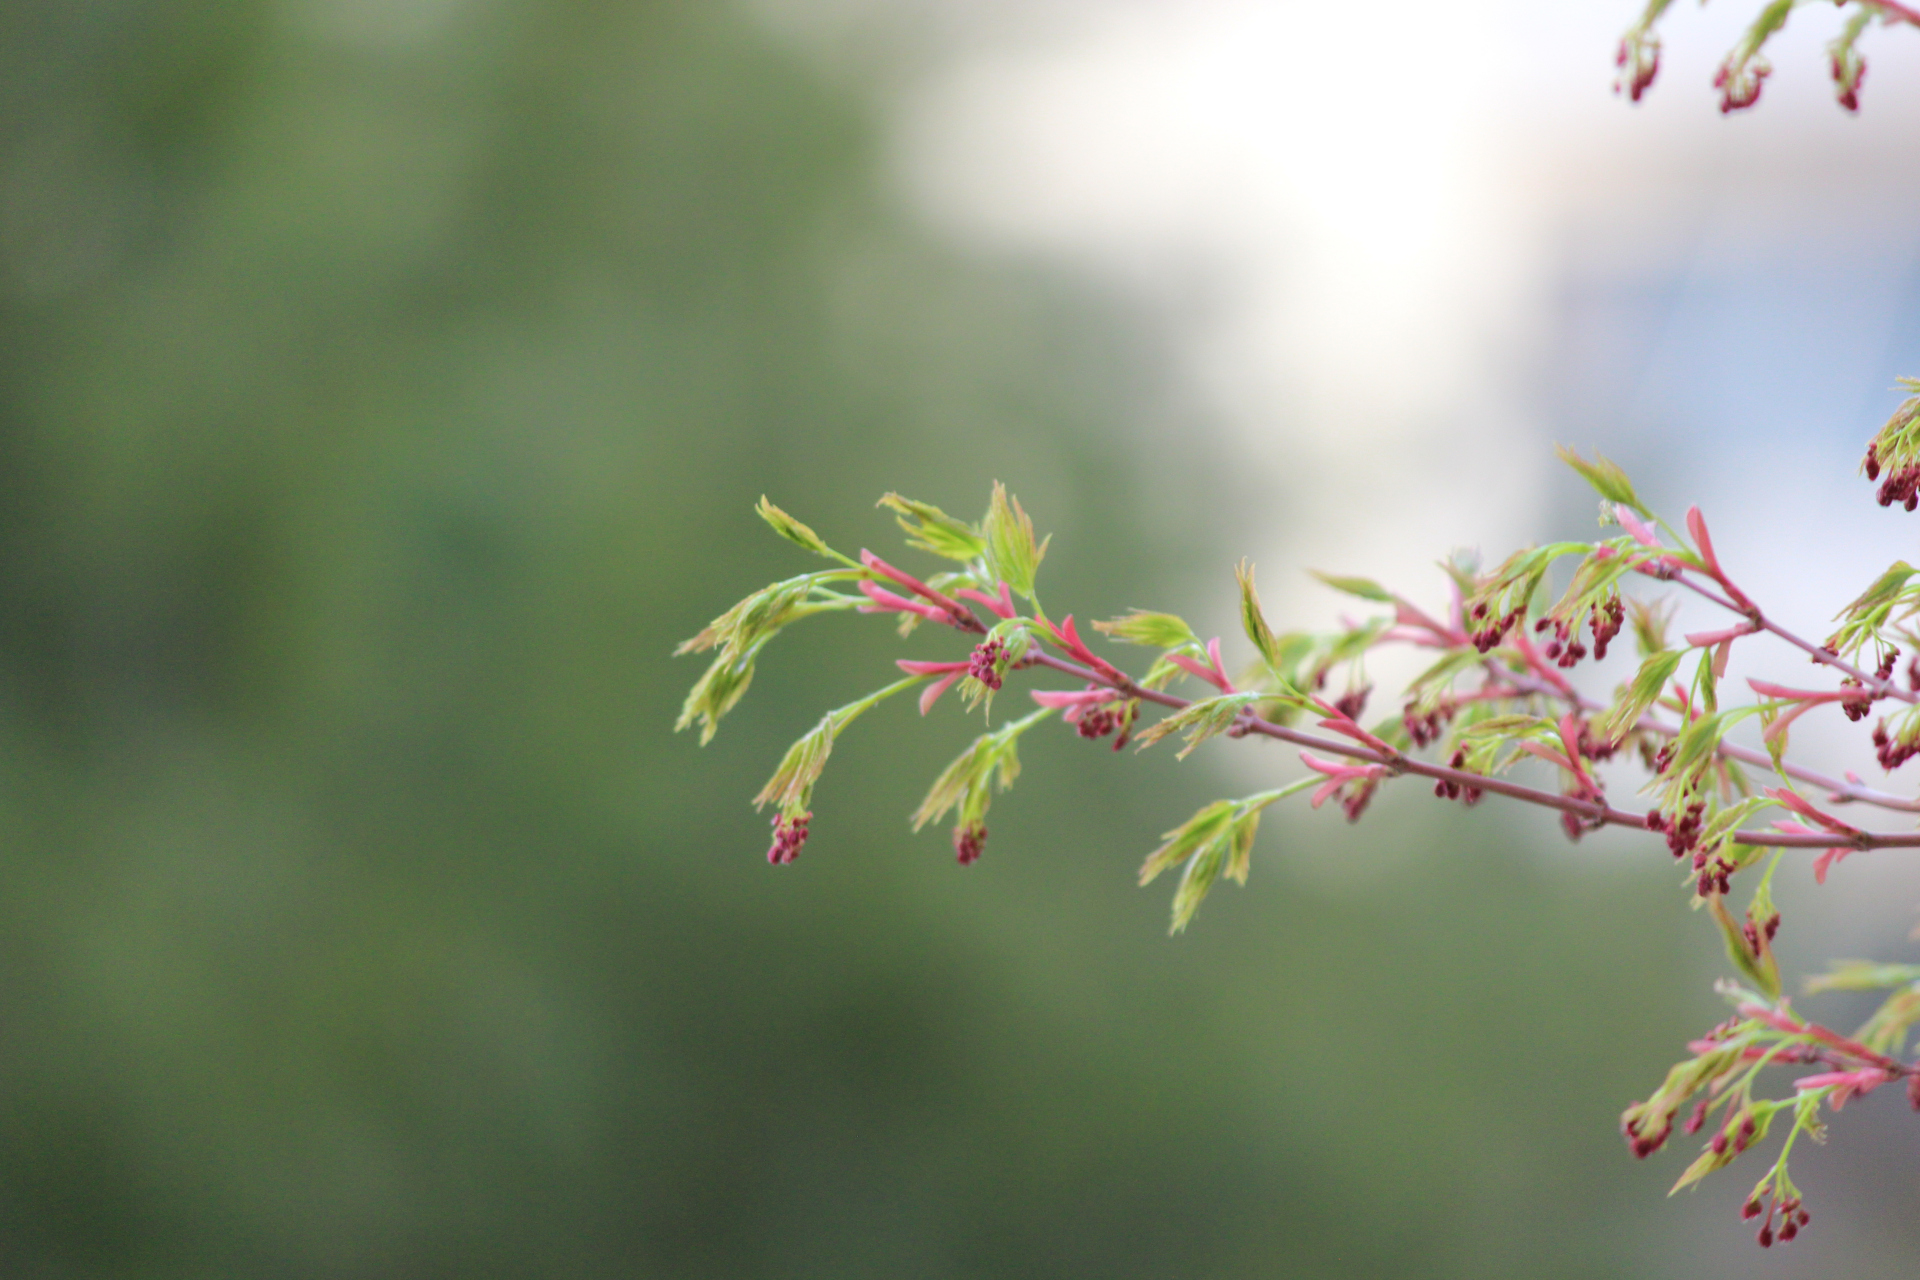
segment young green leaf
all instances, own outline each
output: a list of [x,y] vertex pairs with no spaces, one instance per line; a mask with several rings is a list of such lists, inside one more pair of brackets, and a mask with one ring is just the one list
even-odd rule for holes
[[1020,736],[1055,712],[1047,707],[978,737],[940,774],[910,820],[916,833],[930,822],[938,822],[949,812],[957,810],[962,825],[977,824],[986,815],[993,790],[1006,791],[1017,778],[1021,769],[1016,746]]
[[1010,497],[1003,485],[996,481],[983,527],[986,540],[986,556],[990,575],[996,580],[1005,581],[1014,591],[1030,601],[1034,599],[1036,572],[1046,550],[1046,540],[1036,544],[1032,522],[1016,499]]
[[1567,446],[1556,445],[1556,451],[1561,460],[1578,472],[1602,498],[1628,506],[1643,517],[1651,519],[1653,515],[1639,500],[1628,477],[1617,465],[1596,452],[1594,461],[1589,462]]
[[774,802],[784,815],[797,815],[808,809],[812,790],[822,772],[837,737],[853,721],[880,702],[924,681],[925,676],[910,676],[846,705],[828,712],[814,728],[793,743],[770,779],[753,801],[756,810]]
[[1254,568],[1250,560],[1242,559],[1236,567],[1236,577],[1240,591],[1241,615],[1244,630],[1269,668],[1277,673],[1279,655],[1275,636],[1263,615],[1255,584]]
[[1332,575],[1309,569],[1313,577],[1328,586],[1347,594],[1378,603],[1394,603],[1394,597],[1379,584],[1365,577]]
[[1116,640],[1144,646],[1174,649],[1190,646],[1197,651],[1204,647],[1187,622],[1174,614],[1136,611],[1116,619],[1092,622],[1093,627]]
[[1230,729],[1242,711],[1265,696],[1258,691],[1241,691],[1199,700],[1149,726],[1138,734],[1136,739],[1142,749],[1175,732],[1184,732],[1186,745],[1176,756],[1183,761],[1200,743]]
[[950,516],[938,507],[906,498],[890,491],[878,503],[896,512],[896,520],[907,534],[909,546],[952,560],[970,562],[984,555],[987,549],[987,542],[976,527]]
[[1592,732],[1598,738],[1610,743],[1617,743],[1638,724],[1641,718],[1656,702],[1684,656],[1682,649],[1654,653],[1645,659],[1632,681],[1624,688],[1613,706],[1592,724]]
[[855,563],[834,551],[809,527],[773,504],[762,494],[755,512],[783,538],[815,554],[850,564]]

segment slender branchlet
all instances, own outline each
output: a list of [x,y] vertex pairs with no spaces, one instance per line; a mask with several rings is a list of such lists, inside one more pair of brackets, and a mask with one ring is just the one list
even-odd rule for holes
[[[1448,594],[1430,607],[1363,577],[1315,575],[1367,611],[1330,632],[1276,630],[1262,607],[1251,562],[1234,570],[1246,650],[1236,654],[1171,613],[1140,610],[1082,627],[1042,609],[1037,579],[1048,545],[1019,501],[997,482],[977,523],[892,492],[882,497],[914,551],[944,562],[936,571],[911,572],[866,549],[850,557],[763,497],[757,512],[781,537],[832,566],[778,581],[736,603],[676,651],[715,653],[686,699],[676,728],[700,724],[703,745],[748,689],[760,651],[788,626],[819,613],[886,614],[907,639],[951,631],[960,643],[896,660],[903,677],[828,713],[789,749],[754,804],[775,806],[770,862],[792,864],[812,832],[812,798],[839,733],[882,700],[918,687],[920,716],[931,717],[947,691],[988,724],[938,777],[911,819],[915,830],[953,815],[952,848],[963,867],[981,859],[989,802],[1019,777],[1019,740],[1055,719],[1078,739],[1143,750],[1177,734],[1181,760],[1209,742],[1258,736],[1296,746],[1303,773],[1276,789],[1207,805],[1169,832],[1139,870],[1142,884],[1177,871],[1170,930],[1182,933],[1221,876],[1245,884],[1262,812],[1282,798],[1310,789],[1313,809],[1335,799],[1350,822],[1399,779],[1417,776],[1436,798],[1471,806],[1491,795],[1554,811],[1569,840],[1609,825],[1648,832],[1679,866],[1686,895],[1716,927],[1737,980],[1719,984],[1734,1014],[1693,1042],[1656,1091],[1621,1115],[1631,1153],[1649,1157],[1679,1129],[1709,1136],[1674,1191],[1729,1166],[1784,1128],[1784,1139],[1742,1208],[1762,1246],[1793,1240],[1811,1219],[1786,1164],[1798,1137],[1823,1138],[1823,1111],[1896,1082],[1920,1112],[1920,1062],[1906,1057],[1920,1013],[1920,966],[1848,961],[1806,984],[1806,992],[1885,990],[1882,1004],[1851,1036],[1804,1018],[1789,1001],[1773,945],[1782,923],[1773,884],[1783,865],[1823,886],[1840,861],[1863,851],[1920,847],[1920,832],[1873,829],[1838,817],[1838,808],[1920,814],[1920,799],[1790,759],[1790,731],[1803,716],[1840,714],[1866,732],[1889,774],[1920,752],[1920,569],[1899,560],[1868,582],[1818,643],[1783,625],[1731,575],[1697,506],[1676,526],[1657,517],[1617,464],[1562,448],[1559,454],[1599,494],[1602,537],[1521,549],[1488,569],[1461,555],[1443,562]],[[1920,508],[1920,380],[1902,380],[1909,395],[1867,447],[1862,468],[1882,507]],[[1837,0],[1844,27],[1828,48],[1839,102],[1855,111],[1867,64],[1856,46],[1871,24],[1920,26],[1920,10],[1892,0]],[[1718,72],[1723,112],[1753,106],[1771,69],[1763,51],[1803,0],[1768,0]],[[1657,76],[1667,0],[1650,0],[1619,48],[1620,89],[1637,101]],[[1725,685],[1731,651],[1781,643],[1816,666],[1813,678]],[[1388,707],[1363,724],[1376,690],[1366,673],[1368,655],[1391,646],[1425,651],[1426,666]],[[1607,701],[1582,696],[1565,673],[1633,647]],[[1671,638],[1676,593],[1697,595],[1725,613],[1721,625]],[[1049,686],[1024,691],[1038,709],[994,726],[994,702],[1020,674]],[[1642,766],[1641,800],[1617,806],[1607,794],[1620,763]],[[1756,1092],[1771,1067],[1795,1073],[1785,1097]],[[1096,651],[1088,636],[1150,653],[1135,675],[1120,650]]]

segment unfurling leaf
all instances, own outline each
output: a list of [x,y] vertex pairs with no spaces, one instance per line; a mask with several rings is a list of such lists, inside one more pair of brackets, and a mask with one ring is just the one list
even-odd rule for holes
[[993,790],[1006,791],[1017,778],[1021,769],[1016,747],[1019,736],[1055,712],[1045,708],[978,737],[940,774],[911,818],[916,833],[930,822],[940,821],[948,812],[957,810],[961,825],[978,824],[986,815]]
[[770,502],[763,494],[756,508],[756,513],[782,537],[809,551],[827,558],[846,559],[835,552],[809,527]]
[[811,614],[855,608],[861,599],[831,591],[828,584],[862,578],[860,570],[829,570],[807,574],[768,586],[740,601],[674,650],[676,656],[718,648],[721,652],[689,692],[676,723],[676,732],[700,720],[702,745],[713,738],[718,722],[738,701],[750,683],[759,651],[786,626]]
[[976,527],[952,517],[936,506],[905,498],[889,491],[878,503],[895,511],[897,521],[907,534],[909,546],[952,560],[968,562],[985,555],[988,543]]
[[1173,898],[1171,933],[1182,933],[1217,878],[1222,874],[1244,886],[1249,872],[1251,852],[1262,811],[1276,800],[1319,782],[1318,777],[1309,777],[1288,787],[1261,793],[1237,801],[1219,800],[1205,806],[1177,828],[1164,834],[1163,844],[1145,859],[1138,877],[1143,886],[1170,868],[1184,863],[1186,868]]
[[1610,743],[1617,743],[1638,724],[1641,718],[1655,703],[1684,656],[1685,650],[1671,650],[1654,653],[1645,659],[1635,676],[1612,707],[1592,724],[1593,735]]
[[1602,498],[1628,506],[1643,517],[1652,518],[1652,513],[1640,502],[1629,479],[1620,467],[1596,452],[1593,462],[1587,461],[1576,452],[1564,446],[1555,446],[1558,456],[1581,475]]
[[1241,691],[1196,701],[1141,731],[1136,737],[1140,747],[1144,748],[1175,732],[1184,732],[1187,745],[1179,752],[1177,758],[1183,759],[1202,742],[1231,728],[1241,712],[1265,696],[1258,691]]
[[1137,611],[1109,621],[1094,621],[1093,627],[1114,639],[1138,645],[1171,649],[1190,646],[1197,650],[1203,647],[1187,622],[1174,614]]
[[1310,570],[1311,575],[1324,584],[1344,593],[1378,603],[1394,603],[1393,595],[1371,579],[1355,576],[1338,576]]
[[1002,484],[995,482],[990,506],[983,525],[986,542],[986,557],[991,578],[1006,582],[1012,590],[1031,601],[1034,597],[1036,573],[1046,549],[1046,541],[1036,543],[1032,522],[1016,499],[1010,497]]
[[812,790],[822,772],[837,737],[849,724],[881,701],[923,682],[925,677],[916,675],[889,685],[854,702],[828,712],[814,728],[793,743],[770,779],[753,801],[756,810],[774,802],[784,815],[798,815],[808,809]]
[[1278,670],[1279,654],[1275,636],[1264,617],[1255,585],[1254,567],[1250,561],[1243,559],[1236,567],[1236,577],[1240,590],[1241,618],[1245,632],[1270,670]]

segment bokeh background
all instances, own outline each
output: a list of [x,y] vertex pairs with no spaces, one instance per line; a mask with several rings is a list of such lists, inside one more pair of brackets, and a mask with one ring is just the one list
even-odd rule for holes
[[[750,797],[792,736],[877,681],[903,649],[887,627],[826,618],[785,637],[711,747],[668,730],[697,664],[668,651],[736,597],[799,566],[749,513],[764,492],[845,547],[894,541],[872,499],[892,488],[971,514],[999,477],[1055,532],[1047,595],[1085,617],[1167,606],[1231,635],[1231,561],[1251,552],[1283,623],[1324,625],[1338,609],[1297,567],[1372,573],[1436,595],[1438,554],[1591,529],[1591,499],[1549,464],[1553,439],[1606,450],[1668,511],[1705,503],[1729,564],[1810,631],[1914,537],[1852,474],[1861,445],[1920,366],[1919,35],[1879,33],[1861,119],[1825,100],[1822,11],[1795,16],[1760,112],[1724,121],[1705,83],[1743,13],[1675,9],[1666,78],[1638,111],[1609,96],[1610,53],[1633,4],[1094,2],[583,3],[564,0],[13,0],[0,16],[0,1263],[19,1277],[1610,1277],[1911,1274],[1920,1146],[1901,1099],[1867,1098],[1796,1164],[1816,1225],[1792,1250],[1754,1251],[1734,1211],[1756,1169],[1667,1201],[1678,1157],[1632,1162],[1614,1124],[1719,1008],[1714,943],[1655,852],[1622,837],[1567,846],[1549,818],[1387,794],[1360,828],[1303,809],[1270,814],[1249,888],[1218,891],[1188,936],[1165,937],[1166,892],[1131,885],[1152,838],[1203,802],[1298,767],[1248,744],[1116,758],[1062,734],[1036,735],[975,868],[903,818],[971,726],[889,705],[842,738],[800,863],[770,870]],[[1853,860],[1817,895],[1802,865],[1786,874],[1787,958],[1913,958],[1920,878],[1892,857]],[[1862,754],[1854,739],[1810,726],[1795,741]]]

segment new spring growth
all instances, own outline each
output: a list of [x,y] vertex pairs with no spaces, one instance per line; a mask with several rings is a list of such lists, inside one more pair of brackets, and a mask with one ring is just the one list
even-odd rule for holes
[[[683,707],[679,727],[701,723],[703,742],[746,689],[757,655],[789,625],[818,613],[872,613],[900,621],[916,652],[895,659],[902,678],[827,714],[789,749],[755,803],[776,806],[769,861],[791,864],[811,833],[814,793],[839,734],[876,704],[912,687],[929,722],[951,688],[988,722],[940,775],[910,819],[914,829],[949,819],[955,860],[972,865],[985,847],[989,804],[1020,776],[1020,743],[1056,719],[1077,738],[1147,746],[1179,734],[1182,760],[1215,741],[1261,737],[1292,745],[1299,775],[1273,790],[1207,805],[1169,833],[1141,868],[1143,883],[1178,869],[1171,928],[1183,932],[1220,876],[1246,881],[1261,813],[1281,798],[1310,789],[1313,809],[1335,799],[1351,821],[1408,775],[1438,798],[1470,804],[1493,795],[1551,811],[1569,839],[1611,825],[1656,835],[1683,869],[1686,895],[1715,924],[1734,974],[1736,1016],[1697,1041],[1651,1098],[1628,1109],[1621,1123],[1634,1154],[1649,1157],[1679,1129],[1710,1134],[1680,1186],[1734,1163],[1782,1126],[1789,1137],[1752,1201],[1769,1241],[1792,1238],[1807,1221],[1784,1161],[1796,1134],[1817,1133],[1823,1109],[1898,1082],[1920,1103],[1920,1066],[1907,1059],[1909,1031],[1920,1017],[1920,971],[1884,966],[1842,968],[1822,991],[1882,980],[1894,988],[1876,1016],[1852,1036],[1803,1018],[1789,1007],[1774,943],[1781,926],[1775,876],[1814,891],[1858,852],[1920,847],[1920,800],[1811,767],[1792,756],[1789,730],[1810,715],[1872,725],[1872,744],[1889,772],[1920,750],[1920,667],[1896,684],[1899,661],[1919,651],[1920,573],[1902,561],[1871,576],[1819,645],[1766,614],[1735,578],[1696,506],[1675,529],[1649,510],[1617,464],[1561,451],[1602,499],[1602,539],[1520,549],[1488,570],[1458,556],[1443,562],[1445,596],[1427,604],[1362,577],[1319,575],[1321,582],[1358,602],[1364,615],[1324,632],[1278,628],[1263,610],[1250,563],[1233,569],[1243,638],[1202,637],[1180,616],[1144,608],[1086,627],[1039,609],[1037,576],[1048,544],[1016,498],[996,484],[978,524],[894,493],[884,497],[913,554],[935,557],[938,572],[898,565],[869,549],[849,559],[794,517],[763,500],[758,513],[785,541],[833,565],[771,584],[739,601],[680,648],[715,655]],[[1389,647],[1419,650],[1425,667],[1377,720],[1368,723],[1368,657]],[[1722,684],[1735,645],[1795,662],[1792,684],[1754,677],[1739,694]],[[1876,438],[1871,458],[1914,467],[1920,412],[1912,398]],[[1723,611],[1722,621],[1671,641],[1666,623],[1681,592]],[[1642,801],[1616,808],[1600,766],[1616,758],[1643,762]],[[1570,669],[1613,661],[1620,674],[1609,698],[1596,701],[1568,681]],[[995,696],[1023,677],[1038,679],[1020,718],[995,722]],[[1795,1071],[1786,1097],[1759,1092],[1772,1069]],[[1856,816],[1865,809],[1898,815],[1899,829],[1883,829]],[[1621,662],[1615,641],[1630,629],[1637,655]],[[1145,650],[1144,673],[1129,672],[1124,655]]]
[[[1712,84],[1720,93],[1720,108],[1723,114],[1750,108],[1758,102],[1765,81],[1774,71],[1763,51],[1795,9],[1807,0],[1767,0],[1719,65]],[[1920,26],[1920,10],[1900,0],[1835,0],[1835,7],[1846,11],[1839,34],[1827,44],[1829,69],[1837,101],[1846,111],[1857,111],[1866,62],[1856,45],[1876,16],[1888,25]],[[1653,83],[1659,72],[1661,45],[1656,26],[1671,6],[1673,0],[1649,0],[1639,19],[1625,33],[1617,51],[1615,93],[1624,93],[1635,103]]]

